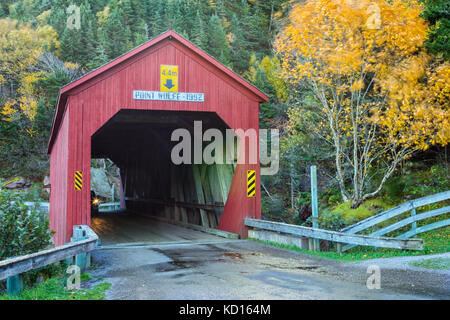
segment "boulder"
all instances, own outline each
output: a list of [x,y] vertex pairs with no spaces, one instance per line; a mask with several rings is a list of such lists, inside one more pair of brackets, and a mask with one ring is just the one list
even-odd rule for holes
[[7,188],[5,189],[22,189],[30,186],[30,183],[27,183],[24,178],[20,178],[19,180],[13,181],[3,187]]
[[111,197],[112,188],[110,184],[107,176],[105,172],[102,168],[91,168],[91,190],[93,190],[96,194],[96,195],[101,197],[110,199]]

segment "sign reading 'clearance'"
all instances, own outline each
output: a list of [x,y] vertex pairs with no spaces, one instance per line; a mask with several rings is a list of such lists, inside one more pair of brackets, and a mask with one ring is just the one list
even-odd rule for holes
[[147,91],[133,90],[133,100],[150,100],[171,101],[175,101],[196,102],[204,102],[204,93],[195,93],[173,92],[151,91]]

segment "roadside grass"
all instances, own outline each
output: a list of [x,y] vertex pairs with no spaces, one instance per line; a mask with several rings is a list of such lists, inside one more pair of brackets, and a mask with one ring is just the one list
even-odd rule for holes
[[[17,296],[7,295],[9,294],[0,295],[0,300],[105,300],[105,292],[110,288],[111,284],[106,282],[98,284],[90,289],[86,289],[82,288],[78,290],[66,290],[66,277],[62,275],[56,276],[49,279],[32,288],[26,288]],[[89,280],[93,278],[89,273],[83,273],[80,278],[82,282]]]
[[424,259],[417,261],[411,262],[410,265],[412,266],[438,270],[450,270],[450,258],[439,257],[439,258]]
[[250,239],[250,240],[287,249],[317,257],[341,261],[356,261],[373,259],[378,258],[385,258],[399,256],[412,256],[436,254],[450,252],[450,226],[430,231],[416,236],[424,240],[424,250],[419,251],[382,248],[377,248],[358,246],[340,254],[335,251],[323,251],[315,252],[299,248],[292,245],[284,245],[273,242],[263,241],[255,239]]

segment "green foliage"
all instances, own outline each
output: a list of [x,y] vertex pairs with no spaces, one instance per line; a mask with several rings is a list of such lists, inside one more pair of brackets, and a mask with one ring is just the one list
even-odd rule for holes
[[311,193],[309,192],[299,192],[299,197],[297,199],[297,204],[298,206],[302,206],[311,204]]
[[80,281],[82,282],[87,281],[93,279],[93,276],[90,274],[85,272],[81,274],[80,277]]
[[328,188],[319,195],[319,203],[326,207],[331,206],[335,206],[343,202],[342,196],[338,188],[336,187],[331,187],[329,188]]
[[91,289],[67,290],[65,286],[66,284],[64,277],[54,277],[45,281],[33,288],[27,288],[18,296],[12,296],[6,295],[0,296],[0,300],[105,300],[105,292],[111,287],[111,283],[101,283],[95,286]]
[[80,7],[80,29],[73,29],[65,28],[64,32],[61,35],[60,43],[61,58],[65,61],[75,62],[82,66],[87,66],[96,67],[89,64],[93,61],[96,54],[96,48],[97,38],[96,34],[97,30],[97,20],[92,12],[88,1],[85,1]]
[[19,194],[0,189],[0,260],[12,257],[33,253],[46,248],[52,244],[52,233],[49,229],[49,221],[47,217],[35,208],[30,210],[23,202],[23,197]]
[[220,19],[217,15],[212,15],[209,21],[208,26],[208,42],[207,51],[211,54],[217,59],[224,64],[229,66],[231,62],[230,63],[231,54],[230,49],[222,23]]
[[354,219],[344,219],[344,217],[339,213],[334,213],[327,210],[323,210],[319,215],[319,227],[325,229],[329,230],[338,231],[356,222],[356,220]]
[[80,75],[80,71],[75,67],[67,67],[65,63],[49,52],[45,52],[39,59],[39,63],[36,67],[42,75],[36,83],[36,92],[40,96],[33,121],[22,115],[14,121],[3,121],[0,116],[0,176],[6,177],[15,176],[24,176],[36,180],[42,181],[43,176],[48,174],[48,165],[47,144],[51,129],[54,111],[60,87],[66,83],[71,81]]
[[421,0],[424,2],[425,6],[422,16],[430,23],[427,38],[425,45],[429,51],[434,54],[441,55],[446,59],[450,59],[450,2],[447,0]]
[[416,161],[406,163],[401,172],[392,177],[388,180],[382,193],[382,197],[388,201],[397,204],[401,204],[407,199],[411,199],[418,198],[448,190],[450,190],[450,171],[448,166],[439,164],[435,164],[430,167],[428,167],[421,162]]
[[262,212],[262,215],[266,216],[270,216],[276,219],[275,216],[282,214],[284,211],[284,203],[282,199],[279,195],[272,195],[272,199],[268,197],[263,197],[262,200],[261,208]]

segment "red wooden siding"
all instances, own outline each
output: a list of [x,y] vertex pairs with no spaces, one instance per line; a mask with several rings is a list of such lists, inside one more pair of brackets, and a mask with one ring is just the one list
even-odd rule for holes
[[67,111],[64,116],[58,136],[55,141],[50,160],[50,179],[51,183],[50,204],[50,229],[57,231],[54,238],[55,243],[59,245],[64,243],[66,240],[66,230],[67,198],[67,190],[69,186],[68,167],[68,140],[69,134],[68,130],[69,126],[68,113]]
[[[119,63],[112,63],[93,76],[91,74],[62,89],[49,146],[51,158],[51,201],[50,212],[51,226],[57,233],[55,239],[56,244],[62,244],[70,238],[73,224],[90,224],[90,182],[91,136],[121,109],[189,111],[214,111],[233,129],[259,129],[258,114],[259,103],[268,99],[260,91],[236,77],[229,71],[225,72],[217,63],[176,34],[171,31],[169,35],[159,37],[158,41],[151,41],[152,45],[128,54],[126,59],[119,58]],[[242,223],[245,216],[260,218],[260,191],[258,187],[255,199],[246,197],[246,170],[253,169],[259,171],[259,165],[238,165],[233,178],[229,195],[219,226],[223,230],[239,233],[246,237],[246,230]],[[179,75],[178,91],[204,93],[204,103],[187,102],[133,100],[132,90],[160,91],[160,64],[178,65]],[[73,173],[78,170],[83,172],[83,191],[76,191],[73,185]],[[68,102],[63,114],[65,100]],[[257,174],[257,185],[259,185],[259,174]]]

